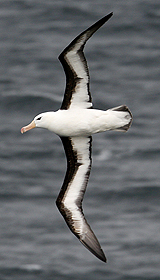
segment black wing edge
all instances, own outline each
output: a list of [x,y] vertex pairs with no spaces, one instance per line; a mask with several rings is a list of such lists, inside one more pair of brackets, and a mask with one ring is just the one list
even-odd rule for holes
[[[70,214],[67,210],[67,213],[65,208],[64,210],[64,206],[62,202],[64,196],[67,189],[68,183],[68,181],[72,179],[78,168],[79,164],[78,165],[77,155],[73,150],[71,142],[71,139],[68,137],[60,137],[62,141],[67,159],[67,169],[64,181],[56,202],[56,204],[59,210],[66,222],[68,226],[72,232],[88,250],[99,259],[104,262],[105,262],[106,264],[107,260],[103,251],[100,246],[99,242],[94,233],[87,222],[84,216],[82,208],[82,201],[77,201],[78,206],[80,211],[81,211],[86,225],[87,231],[83,237],[79,236],[75,231],[74,227],[72,227],[72,224],[68,218]],[[90,137],[90,158],[91,156],[91,149],[92,137]],[[89,177],[90,170],[87,176]],[[86,181],[87,183],[88,179],[88,177]]]
[[[59,210],[61,202],[64,196],[68,186],[68,184],[74,177],[78,169],[78,168],[81,164],[78,160],[78,156],[76,152],[76,151],[73,150],[71,139],[70,137],[60,137],[61,140],[63,145],[67,161],[67,169],[62,187],[58,196],[56,203]],[[90,146],[89,150],[90,166],[88,172],[87,170],[86,179],[86,185],[87,185],[90,173],[91,165],[92,142],[92,138],[93,137],[89,136],[89,142]],[[82,200],[77,200],[77,204],[80,209],[81,207],[81,206],[83,198],[82,196]],[[84,191],[85,193],[85,190]],[[83,194],[84,196],[84,193]]]
[[77,157],[77,156],[76,152],[74,152],[72,147],[71,140],[69,137],[60,137],[63,145],[66,156],[67,162],[67,169],[64,180],[63,184],[57,199],[56,202],[56,204],[60,212],[61,212],[61,202],[64,196],[67,189],[68,183],[74,176],[78,168]]
[[[83,60],[86,65],[86,72],[88,73],[88,77],[89,77],[89,73],[86,60],[83,51],[84,47],[87,41],[102,25],[112,17],[113,13],[112,11],[111,13],[110,13],[99,20],[91,26],[76,37],[62,52],[58,57],[63,67],[66,77],[66,86],[64,98],[60,109],[66,110],[69,108],[73,92],[75,88],[78,81],[78,78],[70,67],[65,59],[65,54],[71,50],[78,42],[80,42],[83,37],[84,34],[88,35],[86,37],[80,45],[80,47],[78,51],[81,56]],[[88,90],[89,98],[89,102],[92,102],[92,100],[89,89],[89,83],[88,85]]]

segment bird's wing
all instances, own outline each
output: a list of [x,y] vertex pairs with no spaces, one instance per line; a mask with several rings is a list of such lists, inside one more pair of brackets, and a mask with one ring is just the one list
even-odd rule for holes
[[66,76],[66,86],[64,98],[62,104],[61,109],[68,109],[73,106],[77,106],[83,108],[92,108],[92,104],[91,95],[89,89],[89,72],[86,60],[83,51],[86,42],[105,22],[109,20],[113,13],[110,13],[98,21],[75,38],[63,51],[59,56],[59,59],[63,66]]
[[86,220],[83,213],[82,206],[82,202],[88,181],[90,173],[91,165],[91,147],[92,137],[61,137],[67,159],[67,170],[63,185],[60,192],[56,202],[58,208],[65,220],[68,226],[73,233],[82,243],[85,246],[97,257],[102,261],[106,262],[106,258],[96,237]]

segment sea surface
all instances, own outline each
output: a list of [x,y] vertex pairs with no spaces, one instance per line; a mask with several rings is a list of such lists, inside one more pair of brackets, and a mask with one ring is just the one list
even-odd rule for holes
[[[160,1],[154,0],[80,0],[0,0],[0,280],[105,280],[160,280],[160,113]],[[29,123],[35,115],[41,112],[59,109],[63,96],[65,85],[65,75],[57,57],[70,41],[77,35],[96,21],[111,11],[115,14],[88,42],[85,49],[91,76],[91,91],[95,108],[106,109],[125,104],[129,107],[133,114],[133,124],[127,133],[107,132],[93,136],[93,166],[83,205],[85,215],[99,240],[108,260],[107,264],[100,261],[81,245],[78,240],[69,230],[55,205],[55,201],[61,187],[66,169],[66,161],[60,138],[47,130],[35,129],[23,135],[20,132],[21,127]]]

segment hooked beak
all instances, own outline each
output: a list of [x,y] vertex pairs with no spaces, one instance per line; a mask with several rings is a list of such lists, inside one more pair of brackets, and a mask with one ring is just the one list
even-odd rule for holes
[[27,131],[32,129],[36,127],[35,121],[33,120],[30,124],[26,126],[21,128],[21,133],[23,134],[24,132],[28,132]]

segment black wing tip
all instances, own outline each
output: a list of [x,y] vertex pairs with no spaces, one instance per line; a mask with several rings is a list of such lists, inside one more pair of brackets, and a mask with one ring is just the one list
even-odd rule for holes
[[113,12],[110,13],[101,18],[92,25],[86,30],[83,32],[82,33],[82,34],[88,31],[92,30],[92,31],[88,38],[90,38],[92,35],[94,33],[104,24],[113,16]]
[[106,16],[110,18],[111,17],[113,16],[113,12],[110,12],[110,13],[106,15]]
[[97,21],[92,25],[81,33],[72,41],[71,42],[60,54],[58,57],[58,58],[61,62],[61,58],[62,60],[65,52],[69,47],[69,46],[73,44],[73,41],[74,43],[77,39],[78,38],[83,34],[87,32],[87,31],[92,29],[94,26],[98,26],[98,24],[100,24],[99,27],[96,28],[96,29],[88,38],[88,40],[90,36],[92,36],[93,33],[96,32],[97,29],[98,29],[107,21],[113,16],[113,12],[110,12],[110,13],[106,15]]
[[81,240],[80,238],[80,242],[94,255],[99,259],[104,262],[107,263],[107,259],[102,249],[101,248],[101,247],[95,249],[87,244],[89,243],[84,241],[86,240]]
[[103,251],[98,240],[95,235],[91,229],[89,225],[88,224],[89,228],[85,234],[81,237],[79,238],[81,243],[93,254],[99,259],[104,262],[105,262],[106,264],[107,260]]
[[100,20],[105,20],[106,21],[110,19],[113,15],[113,12],[110,12],[110,13],[101,18]]
[[110,12],[110,13],[103,17],[102,19],[106,19],[104,20],[107,21],[113,16],[113,12]]

